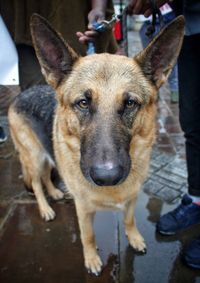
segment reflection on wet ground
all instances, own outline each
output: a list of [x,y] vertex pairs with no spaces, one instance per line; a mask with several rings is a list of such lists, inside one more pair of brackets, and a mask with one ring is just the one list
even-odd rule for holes
[[[147,246],[147,252],[144,256],[137,253],[129,246],[125,236],[121,213],[117,212],[101,212],[97,213],[94,225],[100,254],[104,263],[104,269],[101,276],[97,277],[87,274],[84,268],[82,250],[75,210],[72,200],[65,203],[53,203],[53,207],[57,214],[57,218],[52,222],[46,223],[42,221],[38,214],[37,206],[33,200],[16,201],[10,213],[8,218],[1,229],[0,248],[0,282],[61,282],[96,282],[147,283],[168,282],[172,283],[183,282],[200,282],[200,271],[195,271],[188,268],[182,264],[180,257],[183,246],[199,233],[199,227],[173,237],[166,237],[156,234],[155,229],[155,224],[161,213],[168,211],[174,205],[168,205],[160,200],[141,192],[137,203],[136,214],[137,224],[140,231],[146,240]],[[1,215],[5,214],[9,206],[1,205]]]
[[[165,87],[160,93],[160,97],[158,101],[158,132],[157,141],[153,151],[149,178],[144,185],[139,196],[136,209],[136,218],[138,227],[147,244],[147,253],[143,255],[136,253],[128,244],[122,221],[122,216],[120,212],[98,212],[95,218],[94,225],[98,249],[104,263],[104,268],[102,273],[98,278],[87,273],[84,267],[83,256],[75,209],[72,200],[67,200],[57,203],[51,202],[57,216],[54,221],[47,223],[43,222],[39,215],[35,199],[27,194],[23,186],[20,167],[17,156],[9,139],[6,143],[0,145],[0,178],[1,182],[0,189],[0,283],[23,283],[27,282],[58,283],[99,283],[103,282],[132,283],[200,283],[200,271],[189,269],[181,262],[181,253],[184,247],[195,237],[199,235],[200,225],[176,236],[161,236],[155,232],[155,226],[160,215],[174,208],[186,190],[186,174],[183,136],[178,123],[178,104],[170,104],[169,91]],[[9,95],[16,94],[18,90],[0,88],[0,101],[4,101],[0,106],[1,122],[7,131],[6,109],[10,101]]]

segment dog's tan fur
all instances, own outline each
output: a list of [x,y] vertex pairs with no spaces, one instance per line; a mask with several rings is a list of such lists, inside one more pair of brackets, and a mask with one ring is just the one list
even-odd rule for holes
[[[119,209],[123,211],[126,234],[132,247],[142,252],[145,248],[144,240],[137,229],[134,219],[133,214],[138,192],[147,175],[151,148],[155,138],[156,94],[159,88],[166,80],[177,58],[182,43],[184,21],[181,17],[167,30],[162,32],[168,36],[160,35],[142,52],[133,59],[115,55],[101,54],[79,58],[59,37],[51,28],[45,20],[36,15],[32,19],[32,32],[34,45],[44,74],[48,82],[56,91],[58,103],[55,114],[53,129],[53,145],[57,168],[68,190],[74,198],[76,207],[84,252],[85,266],[95,274],[100,272],[102,264],[101,260],[97,253],[92,224],[94,213],[100,209]],[[122,101],[122,94],[126,91],[130,91],[135,100],[139,101],[142,106],[138,112],[131,127],[127,130],[131,137],[129,154],[131,161],[130,171],[126,179],[119,185],[97,187],[85,178],[80,168],[81,150],[81,136],[84,131],[88,135],[95,131],[96,124],[92,123],[89,128],[82,125],[76,113],[71,106],[74,101],[84,89],[92,89],[92,101],[98,106],[98,110],[101,114],[101,122],[106,129],[111,114]],[[25,115],[16,112],[15,106],[11,106],[9,112],[9,120],[12,137],[20,158],[25,183],[33,188],[38,204],[41,215],[46,221],[55,218],[55,213],[48,204],[43,193],[42,184],[46,187],[49,194],[55,199],[63,198],[63,193],[54,187],[50,178],[50,172],[55,165],[53,160],[47,152],[35,133],[27,122]],[[52,33],[52,37],[56,37],[61,42],[54,41],[55,48],[64,49],[64,59],[72,68],[68,74],[54,69],[48,62],[48,58],[43,58],[40,42],[42,31],[46,29]],[[160,55],[161,51],[156,52],[171,41],[175,41],[173,48],[177,48],[165,60],[162,65],[156,67],[152,75],[151,70],[160,58],[155,63],[152,58]],[[169,42],[163,43],[169,37]],[[167,47],[162,55],[167,51]]]

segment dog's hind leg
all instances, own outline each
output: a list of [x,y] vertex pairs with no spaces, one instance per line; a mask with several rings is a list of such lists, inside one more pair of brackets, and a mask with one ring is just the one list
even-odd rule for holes
[[134,217],[134,210],[136,201],[135,199],[130,201],[126,204],[126,205],[124,213],[124,221],[126,234],[128,238],[130,245],[136,250],[140,252],[145,252],[146,248],[146,246],[143,238],[137,229]]
[[55,218],[55,213],[49,205],[47,201],[43,190],[42,181],[47,174],[47,168],[53,168],[53,161],[45,150],[43,146],[35,133],[32,129],[28,121],[23,115],[16,113],[12,106],[9,110],[8,117],[10,126],[10,130],[11,134],[15,147],[19,153],[20,162],[21,162],[24,181],[27,187],[32,188],[38,203],[40,213],[42,218],[47,221],[51,220]]
[[[51,197],[55,200],[58,200],[63,199],[64,195],[64,193],[55,187],[52,182],[51,177],[51,172],[53,167],[51,159],[49,160],[48,156],[46,155],[44,162],[43,160],[42,169],[42,173],[41,178],[42,182],[46,188],[49,195]],[[22,167],[23,178],[25,185],[29,191],[33,186],[31,181],[32,179],[29,173],[28,174],[29,169],[25,167],[25,161],[24,163],[21,156],[20,159]]]
[[34,192],[35,195],[37,200],[40,212],[41,217],[46,221],[49,221],[54,219],[55,217],[55,213],[51,207],[49,205],[45,197],[42,187],[41,178],[36,176],[35,175],[32,179],[32,185]]
[[64,193],[55,187],[51,180],[51,173],[52,169],[51,162],[46,162],[44,165],[44,172],[42,178],[43,183],[45,186],[49,195],[55,200],[58,200],[63,199],[64,195]]

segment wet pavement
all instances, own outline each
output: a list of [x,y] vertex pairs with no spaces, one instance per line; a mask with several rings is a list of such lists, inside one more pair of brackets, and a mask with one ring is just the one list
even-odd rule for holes
[[[149,176],[142,189],[139,196],[136,209],[136,218],[138,227],[147,244],[147,253],[143,255],[138,254],[129,246],[124,233],[124,229],[120,212],[97,212],[94,223],[95,232],[100,255],[104,263],[103,273],[98,277],[88,274],[85,270],[77,220],[73,201],[69,199],[58,202],[50,201],[57,215],[54,221],[46,223],[40,218],[37,206],[34,197],[29,196],[24,188],[21,176],[21,171],[16,152],[14,150],[10,137],[6,143],[0,145],[0,178],[1,182],[0,189],[0,283],[23,283],[28,282],[55,283],[96,283],[100,282],[139,283],[200,283],[200,271],[189,269],[181,262],[181,254],[183,249],[192,239],[200,234],[200,227],[198,226],[176,236],[161,236],[155,232],[155,225],[160,215],[174,208],[180,200],[181,196],[187,191],[187,178],[185,162],[184,139],[178,121],[178,105],[170,103],[170,95],[167,85],[159,92],[157,125],[158,131],[156,144],[153,149]],[[16,87],[0,87],[0,121],[4,126],[8,134],[6,114],[7,108],[11,100],[20,90]],[[134,53],[141,48],[137,33],[130,31],[129,46],[130,55]]]

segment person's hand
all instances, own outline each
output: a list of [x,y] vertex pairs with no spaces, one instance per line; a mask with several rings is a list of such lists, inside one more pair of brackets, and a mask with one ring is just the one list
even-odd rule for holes
[[[150,2],[149,0],[129,0],[128,8],[127,10],[129,14],[142,14],[146,17],[149,17],[152,13]],[[157,0],[157,6],[160,7],[169,1],[165,0]]]
[[88,30],[87,30],[84,32],[77,32],[76,34],[79,39],[80,42],[87,45],[88,41],[95,41],[99,34],[98,32],[93,30],[92,24],[95,22],[100,22],[105,19],[105,12],[100,8],[98,7],[91,10],[88,15]]

